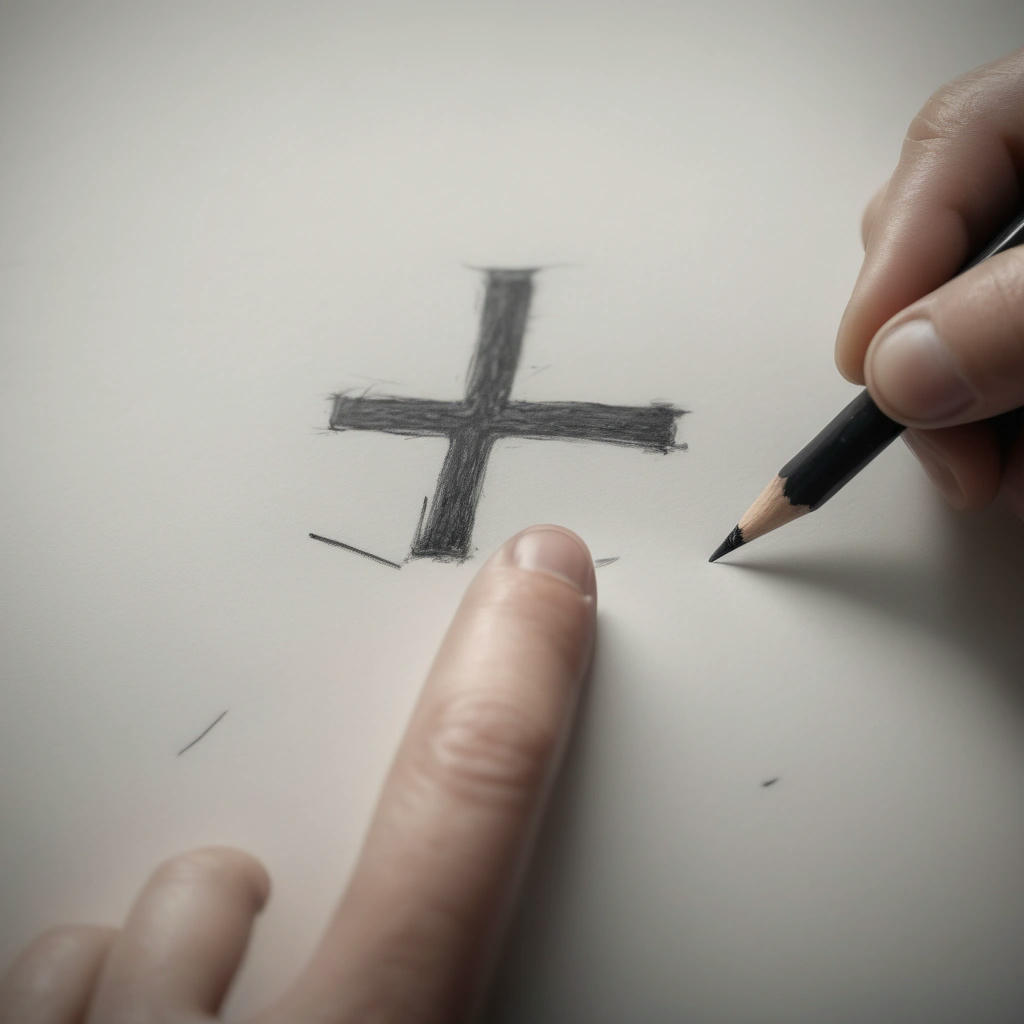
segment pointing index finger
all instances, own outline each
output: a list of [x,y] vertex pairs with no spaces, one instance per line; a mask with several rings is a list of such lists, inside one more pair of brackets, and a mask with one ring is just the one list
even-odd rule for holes
[[596,584],[590,553],[576,535],[556,527],[536,527],[513,538],[484,566],[468,590],[432,668],[387,779],[353,877],[307,970],[269,1019],[339,1023],[373,1018],[403,1023],[461,1020],[479,996],[479,983],[489,967],[491,949],[505,917],[571,723],[593,644]]

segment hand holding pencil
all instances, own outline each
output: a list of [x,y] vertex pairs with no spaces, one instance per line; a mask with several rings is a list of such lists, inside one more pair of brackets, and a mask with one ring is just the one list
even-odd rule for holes
[[910,124],[896,171],[866,208],[862,228],[866,257],[838,332],[835,361],[849,380],[866,385],[881,411],[909,427],[904,437],[944,496],[958,509],[987,505],[1001,489],[1018,515],[1024,518],[1024,436],[1017,439],[1003,456],[990,418],[1024,405],[1024,248],[1014,246],[955,277],[957,270],[1001,229],[1024,204],[1024,50],[962,76],[937,91]]
[[822,505],[902,432],[934,483],[956,508],[985,506],[1002,489],[1018,515],[1024,518],[1024,436],[1019,436],[1024,413],[1024,84],[1024,50],[954,80],[936,92],[911,123],[896,171],[867,207],[861,226],[866,256],[839,329],[836,347],[837,366],[851,381],[869,385],[779,471],[711,556],[710,562]]

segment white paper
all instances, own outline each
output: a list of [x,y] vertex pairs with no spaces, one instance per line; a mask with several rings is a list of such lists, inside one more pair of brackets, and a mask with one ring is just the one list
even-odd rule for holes
[[[564,522],[613,563],[599,570],[601,639],[583,715],[487,1019],[506,1022],[1014,1021],[1024,1003],[1024,733],[1018,621],[1024,562],[1020,529],[1002,510],[963,518],[944,512],[909,455],[897,444],[822,511],[715,567],[706,559],[767,479],[854,394],[832,367],[831,340],[859,263],[859,209],[892,168],[906,123],[935,86],[1021,41],[1024,13],[1017,2],[812,4],[778,4],[7,4],[0,13],[0,336],[3,342],[3,680],[0,953],[5,961],[39,929],[64,920],[118,921],[152,866],[172,852],[218,841],[247,848],[268,865],[275,887],[229,1010],[237,1016],[262,1004],[292,977],[317,938],[351,865],[379,784],[441,632],[480,558],[529,522]],[[679,450],[664,456],[601,444],[503,440],[492,452],[467,564],[410,561],[399,572],[307,538],[313,530],[402,563],[443,460],[445,441],[325,430],[336,390],[458,400],[477,332],[484,267],[541,266],[514,397],[680,406]],[[182,757],[176,754],[226,709],[224,719]]]

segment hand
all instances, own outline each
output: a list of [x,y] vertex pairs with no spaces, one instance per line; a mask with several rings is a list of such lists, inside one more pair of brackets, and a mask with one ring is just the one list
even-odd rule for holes
[[838,333],[835,358],[842,373],[852,381],[865,382],[878,406],[891,417],[912,427],[904,436],[944,495],[958,508],[978,507],[989,502],[1001,487],[1018,514],[1024,518],[1024,437],[1018,438],[1003,461],[989,417],[1024,405],[1024,246],[1009,250],[950,280],[967,259],[986,244],[1021,207],[1024,194],[1024,54],[1024,50],[955,80],[937,91],[911,123],[895,173],[867,207],[862,226],[866,257]]
[[[429,675],[385,784],[353,876],[309,964],[277,1003],[254,1019],[261,1024],[351,1024],[373,1021],[450,1024],[476,1009],[501,929],[572,720],[594,640],[596,584],[591,556],[578,537],[557,527],[534,527],[507,542],[483,567],[467,591]],[[269,880],[263,866],[245,853],[225,848],[206,848],[173,858],[160,866],[142,889],[120,930],[83,926],[58,928],[41,936],[16,960],[0,990],[0,1020],[7,1024],[134,1024],[207,1021],[215,1016],[241,960],[254,917],[268,898]]]

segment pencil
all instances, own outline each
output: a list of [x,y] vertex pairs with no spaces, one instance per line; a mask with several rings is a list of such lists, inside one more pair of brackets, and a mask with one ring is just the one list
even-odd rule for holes
[[[885,415],[875,404],[865,389],[795,456],[785,465],[758,497],[709,559],[712,563],[735,549],[820,507],[881,452],[904,430],[904,426]],[[1010,225],[976,256],[967,262],[958,273],[966,271],[997,254],[1024,242],[1024,210]],[[1005,415],[1019,423],[1020,410]]]

